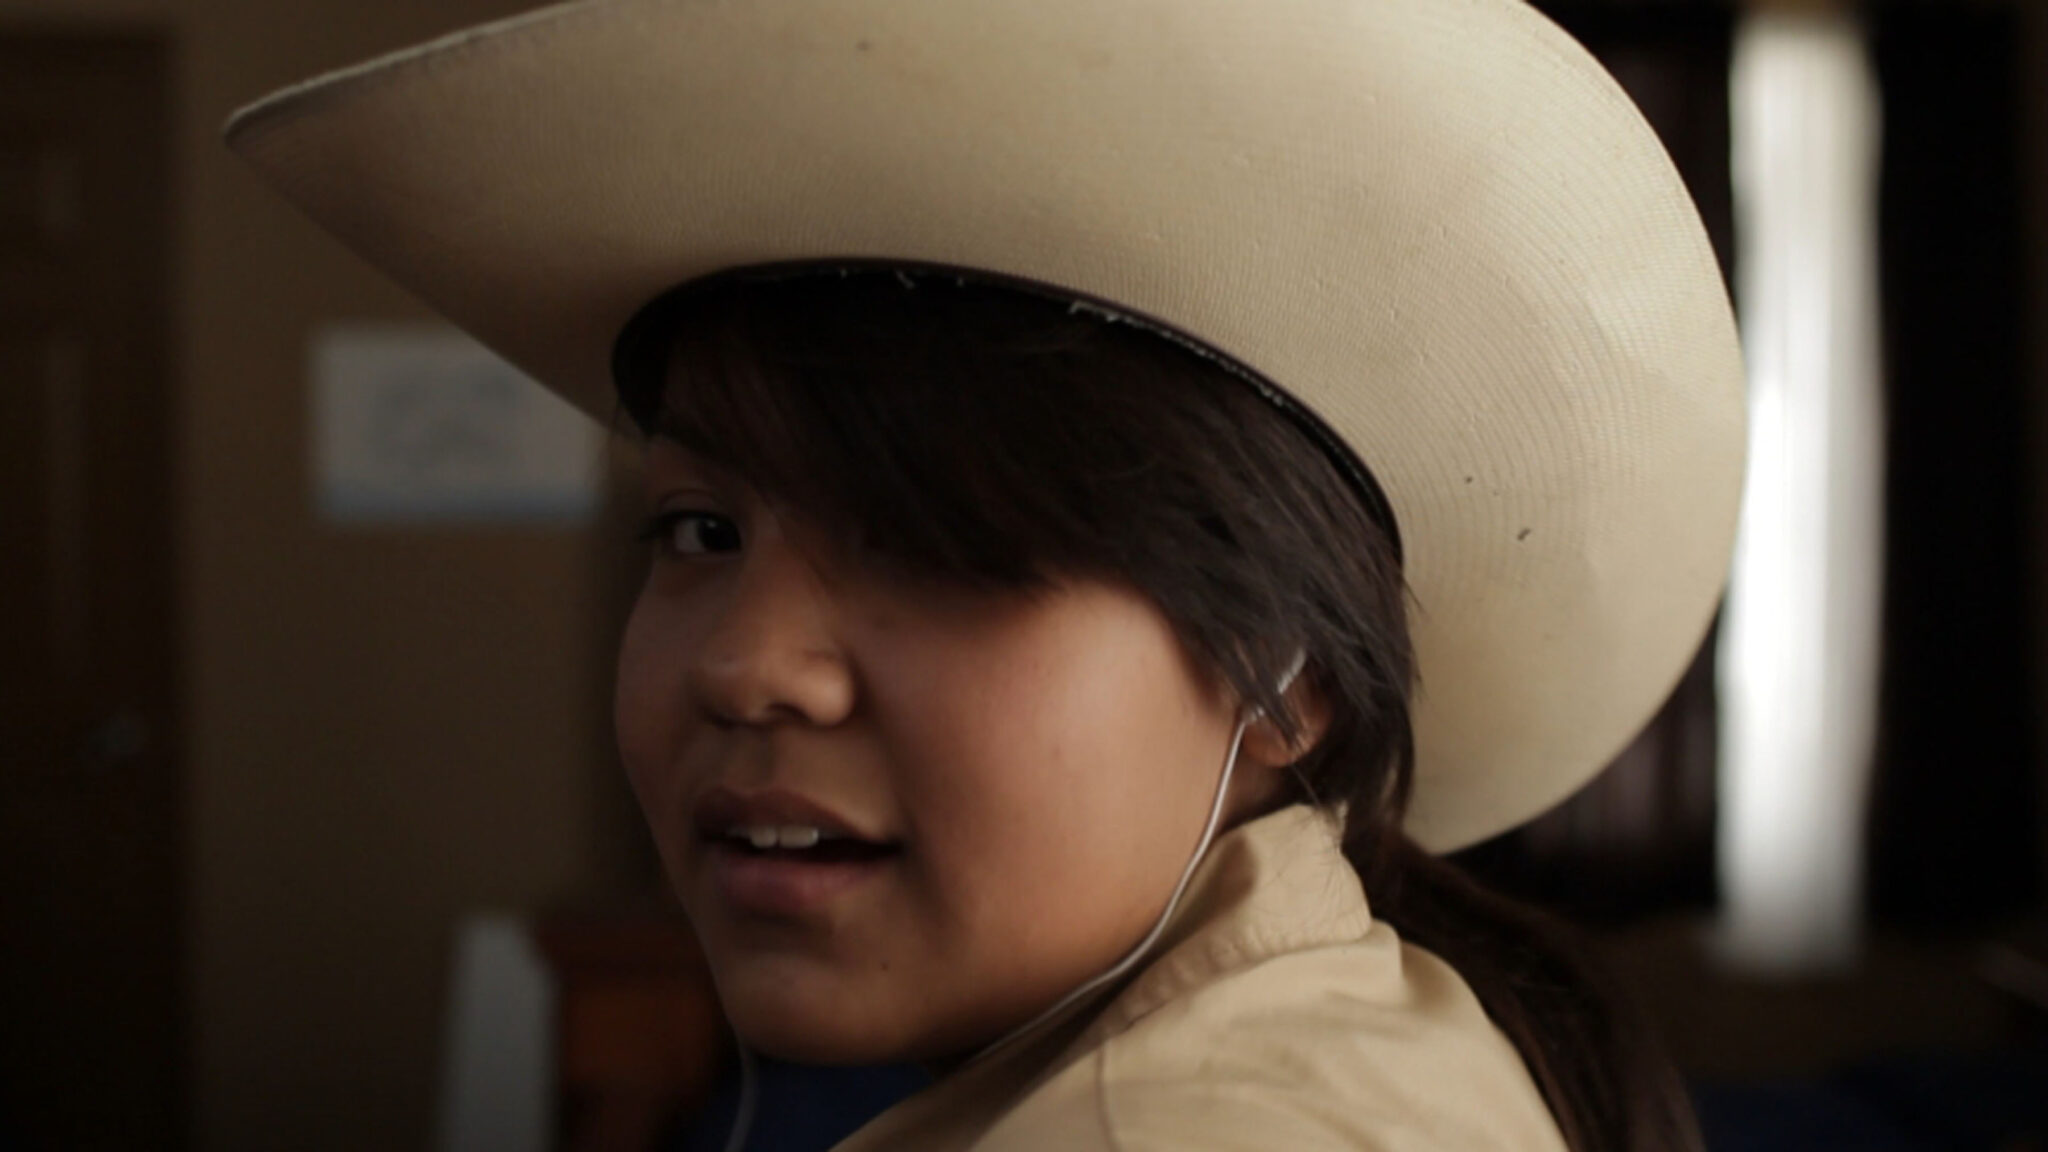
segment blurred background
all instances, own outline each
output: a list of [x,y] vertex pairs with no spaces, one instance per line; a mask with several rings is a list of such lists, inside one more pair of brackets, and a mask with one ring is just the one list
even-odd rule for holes
[[[284,83],[526,7],[515,0],[0,0],[0,687],[0,1148],[681,1148],[731,1055],[614,760],[609,727],[610,656],[641,562],[616,454],[285,208],[224,152],[217,131],[233,107]],[[1606,61],[1665,139],[1701,206],[1743,313],[1756,417],[1753,474],[1735,586],[1717,630],[1662,714],[1602,779],[1545,819],[1463,855],[1492,881],[1583,923],[1656,1020],[1693,1087],[1713,1148],[2048,1148],[2048,772],[2038,722],[2048,685],[2048,472],[2036,463],[2048,424],[2048,6],[2028,0],[1871,3],[1558,0],[1539,4]],[[896,1082],[842,1089],[845,1123]]]

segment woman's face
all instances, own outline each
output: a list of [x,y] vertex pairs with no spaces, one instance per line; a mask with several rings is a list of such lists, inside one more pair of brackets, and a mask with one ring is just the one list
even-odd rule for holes
[[[728,1014],[744,1040],[768,1053],[817,1063],[947,1059],[990,1043],[1120,957],[1151,927],[1196,845],[1236,723],[1235,698],[1196,670],[1161,613],[1135,590],[1082,580],[1036,595],[968,592],[834,557],[820,533],[667,441],[649,446],[647,505],[659,525],[652,567],[623,639],[615,717],[624,762],[668,875],[700,938]],[[1232,811],[1249,811],[1269,781],[1247,747],[1233,785]]]

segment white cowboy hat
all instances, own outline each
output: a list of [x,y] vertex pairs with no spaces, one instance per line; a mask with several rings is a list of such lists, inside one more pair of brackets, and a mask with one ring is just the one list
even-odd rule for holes
[[1204,344],[1315,413],[1376,479],[1396,515],[1415,603],[1417,780],[1407,829],[1427,847],[1447,851],[1520,823],[1581,786],[1641,729],[1689,662],[1713,613],[1730,556],[1744,458],[1743,374],[1726,293],[1694,207],[1656,138],[1615,83],[1579,46],[1519,0],[583,0],[457,34],[282,91],[234,115],[228,143],[309,216],[483,342],[600,420],[613,412],[612,350],[629,317],[671,286],[736,266],[819,259],[880,260],[973,269],[1091,300]]

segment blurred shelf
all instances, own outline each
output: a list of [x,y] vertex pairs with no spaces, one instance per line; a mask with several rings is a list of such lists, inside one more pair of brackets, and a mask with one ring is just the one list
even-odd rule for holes
[[707,1100],[731,1040],[688,922],[668,909],[561,913],[538,922],[533,933],[557,987],[558,1147],[571,1152],[647,1152],[665,1126]]

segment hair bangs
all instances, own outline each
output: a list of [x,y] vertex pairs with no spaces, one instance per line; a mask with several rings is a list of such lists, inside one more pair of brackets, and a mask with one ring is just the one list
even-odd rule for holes
[[1121,576],[1135,541],[1119,527],[1144,518],[1165,529],[1178,507],[1192,530],[1212,533],[1192,492],[1177,491],[1145,429],[1156,427],[1161,392],[1186,383],[1161,379],[1160,356],[1188,356],[1144,333],[1122,330],[1052,300],[998,286],[857,273],[764,281],[732,280],[706,286],[672,322],[663,374],[622,384],[622,397],[644,433],[667,437],[823,528],[852,554],[880,558],[919,575],[983,588],[1039,588],[1061,575]]
[[617,376],[623,405],[646,435],[670,437],[824,531],[854,560],[918,579],[987,590],[1034,591],[1068,579],[1101,579],[1141,590],[1161,608],[1196,661],[1292,732],[1297,717],[1273,685],[1296,651],[1304,649],[1345,698],[1375,700],[1369,741],[1405,757],[1405,696],[1411,681],[1394,526],[1381,523],[1328,455],[1272,403],[1213,359],[1145,327],[1106,321],[1102,312],[1010,284],[866,269],[711,278],[656,302],[622,336]]

